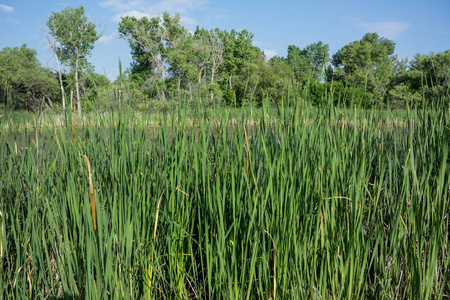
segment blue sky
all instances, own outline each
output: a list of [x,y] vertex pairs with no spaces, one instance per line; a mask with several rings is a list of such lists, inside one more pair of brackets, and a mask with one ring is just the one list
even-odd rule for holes
[[46,46],[46,40],[40,27],[44,26],[51,12],[58,12],[69,6],[73,7],[84,6],[86,13],[90,20],[98,25],[104,36],[96,43],[90,61],[96,67],[96,72],[107,75],[112,80],[118,75],[118,57],[120,56],[123,68],[128,67],[131,61],[130,50],[126,41],[118,39],[117,27],[121,16],[129,15],[138,17],[159,14],[165,11],[180,14],[182,24],[193,31],[197,25],[207,29],[218,27],[223,30],[248,30],[254,34],[253,44],[264,50],[268,59],[274,55],[286,56],[288,44],[302,47],[321,41],[329,45],[331,55],[348,43],[361,39],[366,32],[376,32],[380,35],[393,40],[396,44],[395,52],[399,57],[411,59],[417,53],[427,54],[450,49],[450,0],[388,0],[370,1],[366,0],[318,1],[305,1],[229,0],[225,1],[211,0],[144,0],[56,1],[42,0],[36,1],[14,0],[0,0],[0,48],[20,46],[25,43],[38,51],[38,57],[44,66],[55,66],[51,54]]

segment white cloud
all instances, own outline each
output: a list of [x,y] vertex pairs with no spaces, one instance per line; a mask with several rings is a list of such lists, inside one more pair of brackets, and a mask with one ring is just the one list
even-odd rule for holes
[[3,11],[5,13],[9,13],[15,10],[14,9],[13,7],[2,4],[0,4],[0,11]]
[[366,31],[371,32],[376,32],[379,36],[391,39],[398,37],[401,34],[408,28],[411,26],[409,23],[397,22],[378,22],[376,23],[360,23],[357,27],[364,28]]
[[121,0],[108,0],[100,3],[100,7],[108,8],[116,12],[116,15],[112,18],[116,22],[120,22],[122,17],[129,16],[140,18],[145,16],[150,18],[161,14],[166,11],[171,14],[178,13],[180,14],[180,22],[188,27],[197,25],[197,21],[190,16],[190,12],[201,9],[209,2],[206,0],[161,0],[151,4],[149,0],[135,0],[131,1]]
[[16,25],[20,23],[18,20],[10,18],[5,19],[13,25]]
[[341,18],[346,22],[351,23],[354,28],[360,28],[367,32],[375,32],[381,37],[392,39],[396,38],[401,35],[401,34],[412,25],[410,23],[402,22],[391,21],[381,22],[367,22],[361,21],[361,19],[357,17],[349,16],[342,16]]
[[359,18],[351,16],[345,15],[347,16],[343,16],[341,17],[344,21],[349,22],[355,22],[359,21]]
[[144,6],[142,2],[143,1],[138,0],[134,1],[127,1],[125,2],[121,0],[108,0],[110,1],[106,1],[99,3],[100,6],[110,8],[115,11],[124,11],[138,9],[142,8]]
[[256,40],[254,40],[253,43],[253,45],[259,47],[260,48],[264,46],[265,46],[265,44],[260,42]]
[[214,15],[214,19],[218,20],[228,18],[228,15],[226,14],[219,14],[215,16]]
[[162,0],[157,3],[153,5],[151,5],[151,9],[160,13],[166,11],[170,13],[177,13],[184,14],[189,12],[189,11],[201,9],[204,5],[208,3],[208,1],[202,0]]
[[119,37],[118,32],[116,31],[113,32],[107,35],[102,35],[97,42],[100,44],[106,44],[110,43],[110,42],[118,39]]
[[136,0],[132,1],[114,0],[109,0],[100,3],[99,5],[102,7],[109,8],[120,13],[124,13],[128,11],[138,11],[143,12],[154,11],[158,13],[162,13],[166,11],[170,13],[177,13],[184,14],[194,10],[202,9],[208,2],[207,0],[162,0],[153,4],[147,3],[150,1]]
[[115,15],[113,19],[114,19],[115,22],[120,22],[122,17],[131,16],[129,17],[134,17],[138,19],[140,19],[143,17],[151,18],[156,16],[156,13],[154,12],[144,12],[136,10],[131,10],[133,11],[128,11]]
[[266,59],[270,59],[275,56],[277,55],[277,50],[273,49],[265,49],[263,50],[266,57]]
[[180,16],[180,23],[185,25],[189,27],[194,27],[198,24],[196,20],[192,18],[185,16]]

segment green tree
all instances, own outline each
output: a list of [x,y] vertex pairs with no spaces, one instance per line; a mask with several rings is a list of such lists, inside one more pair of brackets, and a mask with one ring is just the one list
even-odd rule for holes
[[381,102],[388,91],[388,87],[391,79],[394,73],[394,64],[393,62],[395,46],[394,42],[385,38],[379,37],[377,33],[368,33],[359,41],[355,41],[345,46],[339,50],[332,56],[332,63],[334,67],[334,72],[331,76],[329,70],[327,70],[327,76],[330,80],[331,77],[341,79],[350,85],[363,88],[373,94],[376,101]]
[[99,108],[99,104],[106,105],[105,98],[106,93],[108,89],[111,85],[111,81],[104,75],[96,73],[95,72],[93,67],[89,67],[84,70],[80,73],[81,77],[80,84],[80,89],[82,92],[83,108],[86,112],[95,107]]
[[209,30],[201,29],[197,25],[197,28],[194,34],[194,39],[197,41],[194,46],[197,49],[196,54],[197,54],[195,60],[199,70],[204,76],[208,76],[210,79],[209,88],[211,101],[214,101],[214,90],[218,89],[215,85],[215,76],[219,68],[223,62],[223,56],[224,46],[222,41],[219,35],[220,31],[218,28]]
[[329,60],[329,46],[319,41],[319,42],[309,45],[303,49],[301,49],[297,46],[293,45],[288,46],[288,50],[287,61],[291,69],[294,73],[297,80],[301,80],[305,81],[309,76],[312,80],[319,81],[323,78],[324,74],[324,69]]
[[311,67],[312,73],[312,79],[319,81],[323,79],[326,65],[330,61],[329,52],[329,45],[324,44],[320,40],[319,42],[308,45],[305,49],[307,59]]
[[51,99],[58,99],[58,83],[56,78],[52,72],[48,69],[43,68],[36,57],[36,51],[24,45],[19,48],[5,48],[0,51],[0,102],[7,104],[7,100],[12,100],[11,105],[15,108],[27,108],[33,111],[37,109],[43,99],[46,99],[51,106]]
[[[388,92],[388,104],[390,108],[394,109],[399,108],[403,108],[407,103],[411,103],[415,104],[422,101],[420,101],[422,97],[419,90],[420,88],[420,72],[412,71],[410,69],[409,63],[407,59],[398,59],[395,55],[393,58],[394,69],[394,73],[390,82]],[[418,74],[419,80],[415,80]]]
[[431,101],[442,99],[448,102],[450,99],[450,50],[445,50],[447,51],[436,53],[430,53],[429,55],[417,54],[411,62],[411,67],[410,85],[413,90],[420,90],[425,97]]
[[288,64],[293,72],[297,80],[300,80],[308,76],[310,68],[310,66],[308,62],[305,54],[303,50],[302,50],[297,46],[293,45],[289,45],[288,47],[287,60]]
[[180,24],[180,16],[177,14],[171,16],[166,11],[163,15],[163,38],[166,44],[165,49],[167,60],[170,67],[169,68],[170,75],[177,78],[177,88],[178,94],[180,93],[182,80],[185,76],[188,80],[196,77],[197,72],[195,65],[192,63],[195,55],[194,46],[194,41],[191,34],[189,33],[187,29]]
[[223,45],[223,63],[219,66],[219,71],[223,77],[228,79],[228,86],[230,90],[233,90],[232,81],[233,76],[241,70],[243,70],[246,66],[256,55],[259,49],[252,45],[253,34],[245,30],[238,32],[233,29],[231,32],[221,31],[218,33]]
[[158,16],[151,18],[144,17],[140,19],[133,17],[126,16],[120,21],[119,26],[120,37],[127,40],[130,45],[134,63],[132,67],[132,72],[142,74],[141,77],[146,76],[148,81],[155,81],[159,89],[162,100],[165,100],[165,85],[164,81],[169,75],[178,77],[178,91],[181,84],[182,77],[191,70],[188,62],[189,60],[186,53],[190,51],[189,47],[191,42],[189,32],[178,23],[180,19],[179,15],[170,16],[166,11],[162,17]]
[[91,55],[91,51],[94,47],[94,43],[99,39],[101,35],[97,33],[97,29],[95,24],[90,22],[85,15],[83,6],[74,9],[69,7],[58,13],[53,12],[50,17],[46,25],[50,29],[50,33],[59,44],[56,49],[56,53],[63,63],[71,67],[74,74],[77,102],[78,113],[81,114],[81,108],[79,86],[79,71],[88,66],[87,57]]
[[288,64],[287,59],[282,57],[274,56],[269,61],[265,62],[259,76],[259,85],[255,92],[254,98],[257,104],[261,105],[264,97],[267,97],[273,101],[279,103],[284,96],[286,100],[288,88],[294,78],[294,74]]
[[233,93],[235,93],[234,105],[241,106],[248,106],[254,100],[252,96],[258,84],[259,86],[261,78],[267,67],[267,62],[264,53],[258,48],[254,46],[254,53],[253,55],[234,76]]

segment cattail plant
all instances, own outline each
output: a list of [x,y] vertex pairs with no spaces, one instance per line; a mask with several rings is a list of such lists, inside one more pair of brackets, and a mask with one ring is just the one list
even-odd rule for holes
[[94,228],[94,230],[97,230],[97,218],[96,207],[94,191],[93,185],[91,172],[89,159],[88,158],[85,154],[84,157],[83,155],[84,159],[87,165],[88,171],[89,190],[90,192],[90,203],[92,216],[92,220]]

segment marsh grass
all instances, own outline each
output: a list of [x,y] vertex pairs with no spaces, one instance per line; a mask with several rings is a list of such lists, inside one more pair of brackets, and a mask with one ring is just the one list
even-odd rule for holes
[[68,117],[62,126],[37,120],[33,128],[2,127],[0,134],[1,185],[0,190],[0,221],[5,230],[1,238],[2,254],[0,261],[0,294],[4,298],[58,298],[239,299],[445,299],[450,294],[449,215],[450,172],[448,150],[450,142],[449,116],[447,111],[435,109],[407,110],[401,121],[392,122],[394,115],[373,110],[345,109],[330,105],[314,109],[298,95],[294,95],[290,107],[283,104],[271,108],[267,100],[258,112],[252,111],[236,116],[233,110],[204,111],[199,100],[195,110],[190,110],[180,101],[178,109],[167,114],[137,115],[122,104],[121,110],[91,116],[81,121]]

